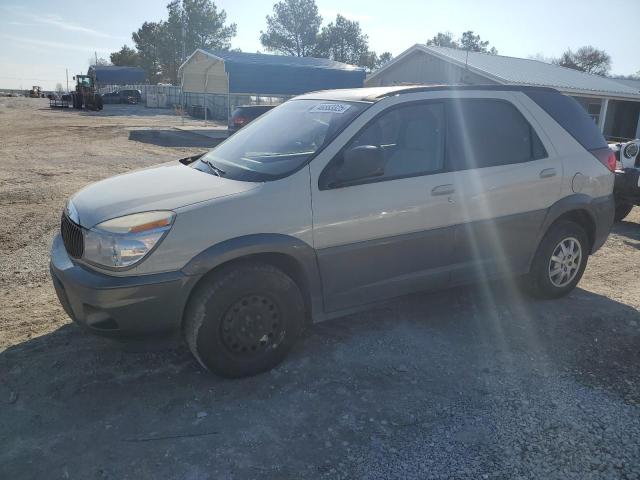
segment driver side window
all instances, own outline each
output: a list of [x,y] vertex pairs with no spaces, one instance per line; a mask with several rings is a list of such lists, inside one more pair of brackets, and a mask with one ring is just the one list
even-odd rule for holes
[[[394,108],[380,115],[355,136],[326,172],[330,177],[341,179],[341,170],[349,169],[352,178],[342,184],[332,181],[327,182],[327,186],[343,186],[388,180],[428,174],[440,171],[444,168],[445,133],[445,109],[443,103],[423,103]],[[361,165],[355,170],[348,164],[356,150],[361,152],[365,149],[372,162],[381,163],[378,169],[367,169],[363,154],[357,155],[357,161],[365,164],[365,168]],[[357,171],[362,171],[362,176],[357,175]]]

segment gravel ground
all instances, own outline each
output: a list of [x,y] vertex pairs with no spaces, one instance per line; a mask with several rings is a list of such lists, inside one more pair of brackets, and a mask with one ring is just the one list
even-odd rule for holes
[[125,479],[157,478],[178,479],[308,478],[417,479],[437,478],[502,479],[570,479],[607,478],[640,479],[640,368],[640,208],[615,228],[606,245],[592,258],[578,290],[558,301],[531,301],[505,283],[400,298],[365,312],[315,325],[282,365],[268,374],[229,382],[203,372],[182,345],[167,341],[162,344],[119,343],[84,333],[69,322],[56,299],[47,274],[48,251],[66,197],[91,181],[203,150],[202,137],[171,131],[180,119],[138,107],[105,106],[103,114],[49,110],[42,100],[0,98],[0,426],[0,478]]

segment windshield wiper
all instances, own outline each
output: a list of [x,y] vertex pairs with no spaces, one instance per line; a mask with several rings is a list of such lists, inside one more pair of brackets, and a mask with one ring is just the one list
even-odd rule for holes
[[227,174],[226,173],[226,172],[213,164],[212,162],[206,159],[199,159],[208,166],[215,175],[221,177]]

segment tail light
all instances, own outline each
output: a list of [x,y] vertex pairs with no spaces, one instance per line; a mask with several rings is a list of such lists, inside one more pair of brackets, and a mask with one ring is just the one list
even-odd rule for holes
[[612,172],[615,172],[616,168],[617,159],[615,153],[609,148],[602,148],[593,150],[591,152],[602,164]]
[[240,116],[233,118],[233,124],[239,126],[244,125],[247,121],[248,120],[244,117]]

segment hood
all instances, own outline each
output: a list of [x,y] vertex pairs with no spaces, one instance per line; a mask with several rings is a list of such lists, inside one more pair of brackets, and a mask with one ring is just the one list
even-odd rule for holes
[[254,188],[259,184],[225,179],[182,165],[176,161],[163,165],[109,178],[90,185],[81,190],[71,198],[80,225],[90,228],[106,220],[134,213],[156,210],[173,210],[187,205],[243,192]]

